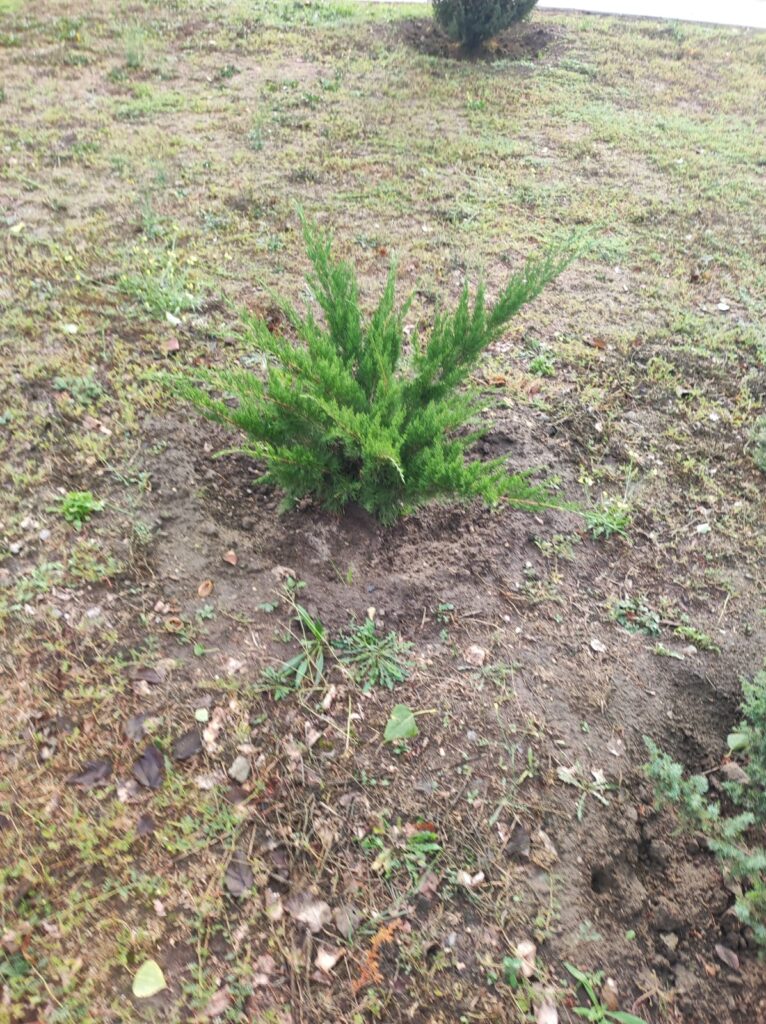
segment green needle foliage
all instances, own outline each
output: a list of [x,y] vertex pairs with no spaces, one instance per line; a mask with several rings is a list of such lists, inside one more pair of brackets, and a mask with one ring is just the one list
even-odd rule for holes
[[245,369],[192,370],[168,378],[176,393],[192,402],[209,419],[244,430],[248,440],[240,450],[266,461],[265,479],[285,491],[287,507],[309,495],[329,510],[339,510],[354,501],[386,523],[436,497],[480,497],[490,504],[505,499],[515,507],[535,511],[559,505],[543,486],[531,484],[526,473],[509,475],[501,458],[487,463],[465,461],[465,452],[479,434],[464,429],[480,408],[475,392],[463,387],[482,353],[524,304],[535,298],[575,257],[575,245],[551,250],[514,273],[492,307],[488,305],[481,284],[472,299],[465,285],[454,313],[438,313],[428,339],[411,338],[409,353],[405,353],[404,318],[410,302],[396,308],[394,267],[376,309],[368,319],[363,319],[354,267],[331,258],[331,238],[304,221],[304,236],[313,271],[306,280],[323,316],[321,322],[310,309],[303,315],[284,300],[279,304],[297,342],[273,334],[262,319],[245,314],[249,340],[269,361],[263,376]]
[[708,846],[720,861],[724,871],[741,886],[735,902],[735,911],[741,922],[753,929],[755,940],[766,952],[766,848],[758,843],[765,838],[766,822],[766,672],[760,672],[752,682],[743,681],[743,719],[736,732],[729,736],[730,748],[747,756],[744,782],[725,782],[723,786],[738,813],[727,813],[720,800],[709,798],[708,779],[703,775],[686,776],[682,765],[674,761],[646,737],[645,742],[651,758],[645,769],[654,791],[658,807],[672,806],[686,828],[703,832],[707,838]]
[[527,16],[536,4],[538,0],[433,0],[434,16],[441,27],[450,38],[460,43],[468,50],[475,49],[505,29]]

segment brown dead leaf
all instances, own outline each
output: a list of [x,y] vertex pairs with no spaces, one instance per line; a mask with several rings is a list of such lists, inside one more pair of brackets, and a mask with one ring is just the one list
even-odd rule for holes
[[477,644],[473,644],[468,647],[464,653],[464,659],[467,664],[478,667],[484,666],[487,654],[486,650]]
[[139,666],[131,672],[131,678],[135,681],[144,681],[152,685],[159,685],[164,681],[166,674],[163,668],[162,669],[159,665],[155,667],[145,666]]
[[558,859],[558,853],[552,841],[546,832],[540,829],[535,834],[533,838],[533,846],[532,861],[540,867],[547,869],[551,867]]
[[320,946],[316,955],[315,962],[315,966],[325,974],[329,974],[343,956],[345,951],[339,947],[330,947]]
[[264,909],[266,915],[272,923],[278,923],[283,917],[284,911],[280,894],[266,887],[264,895]]
[[199,585],[197,591],[199,598],[207,598],[212,592],[214,588],[214,582],[210,579],[204,579]]
[[214,994],[209,1001],[205,1009],[205,1016],[210,1019],[213,1019],[220,1016],[227,1010],[231,1003],[231,996],[228,988],[223,987]]
[[301,891],[290,896],[285,903],[285,908],[294,920],[306,925],[312,933],[317,933],[330,922],[332,916],[330,906],[324,901],[316,897],[308,891]]
[[341,935],[347,940],[351,938],[362,919],[361,915],[356,909],[346,904],[342,904],[333,911],[333,919],[336,927]]
[[422,877],[417,891],[426,898],[434,897],[437,893],[441,878],[431,871],[427,871]]
[[521,960],[521,972],[524,977],[529,979],[535,974],[536,968],[535,961],[537,948],[534,942],[530,940],[523,940],[517,944],[514,950],[514,955]]
[[276,963],[274,959],[270,954],[266,953],[258,957],[254,964],[254,974],[252,980],[252,984],[254,988],[260,988],[269,986],[272,981],[272,976],[276,970]]
[[484,873],[480,871],[472,875],[470,872],[463,869],[459,869],[456,874],[456,878],[457,884],[470,890],[477,888],[485,881],[485,877]]
[[219,737],[223,727],[226,716],[225,708],[217,707],[213,709],[208,722],[204,729],[202,735],[204,746],[207,752],[212,755],[218,753],[218,745]]
[[536,1024],[558,1024],[558,1013],[554,1002],[555,994],[546,992],[541,1003],[537,1007],[535,1018]]
[[739,971],[740,966],[737,954],[722,944],[716,944],[714,947],[715,952],[719,959],[733,971]]

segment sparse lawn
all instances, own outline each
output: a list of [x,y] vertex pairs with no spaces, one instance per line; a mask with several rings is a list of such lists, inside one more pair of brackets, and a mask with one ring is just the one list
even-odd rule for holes
[[[762,441],[766,392],[766,37],[754,33],[542,13],[496,49],[497,60],[457,61],[438,55],[423,9],[206,0],[63,2],[0,0],[0,234],[0,1022],[250,1021],[255,1022],[526,1022],[553,1005],[564,1023],[593,1002],[569,963],[608,1010],[614,995],[594,973],[614,978],[619,1008],[647,1021],[752,1022],[766,1017],[764,969],[705,841],[675,834],[673,815],[652,808],[643,735],[716,784],[738,716],[741,677],[754,678],[766,659],[766,484]],[[592,232],[592,249],[520,316],[480,363],[487,430],[474,455],[541,470],[562,496],[588,507],[589,517],[436,506],[385,529],[360,512],[336,518],[308,505],[278,517],[279,493],[254,483],[260,469],[241,456],[213,457],[237,440],[169,400],[151,374],[175,366],[259,366],[237,313],[243,307],[280,323],[271,292],[303,300],[306,264],[295,204],[334,231],[338,252],[354,261],[371,302],[396,258],[401,290],[415,292],[407,327],[417,329],[483,274],[491,296],[527,255],[581,227]],[[135,974],[155,959],[168,986],[148,999],[131,994]]]

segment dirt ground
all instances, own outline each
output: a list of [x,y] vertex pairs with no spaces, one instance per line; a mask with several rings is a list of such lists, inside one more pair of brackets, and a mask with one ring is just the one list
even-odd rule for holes
[[[2,123],[0,630],[0,1021],[477,1022],[571,1021],[589,1001],[564,964],[614,979],[617,1006],[650,1024],[766,1021],[765,967],[731,910],[735,897],[701,838],[678,833],[673,814],[656,812],[643,772],[645,735],[715,785],[739,711],[740,683],[766,664],[764,524],[766,478],[752,460],[751,430],[766,401],[764,186],[766,38],[755,33],[541,13],[478,60],[459,60],[419,12],[323,4],[0,1],[0,112]],[[396,257],[402,294],[415,291],[410,324],[427,328],[435,308],[484,275],[492,292],[523,257],[574,228],[588,228],[594,244],[484,357],[476,382],[486,396],[486,432],[474,455],[539,471],[583,507],[613,499],[631,515],[626,537],[592,538],[579,515],[435,505],[384,529],[359,509],[334,517],[310,505],[279,514],[280,494],[255,482],[261,468],[241,455],[216,455],[238,441],[170,400],[151,373],[184,365],[256,365],[237,310],[272,314],[271,290],[299,303],[306,295],[295,203],[334,231],[338,251],[357,263],[370,305]],[[293,595],[334,639],[368,618],[410,644],[406,681],[365,694],[330,656],[320,678],[282,696],[269,673],[297,653],[288,580],[306,584]],[[78,531],[60,515],[62,495],[82,489],[103,504]],[[419,735],[400,746],[382,740],[394,704],[414,708]],[[138,967],[154,959],[168,987],[146,1000],[130,992]],[[506,962],[524,941],[536,945],[535,976],[514,986]]]

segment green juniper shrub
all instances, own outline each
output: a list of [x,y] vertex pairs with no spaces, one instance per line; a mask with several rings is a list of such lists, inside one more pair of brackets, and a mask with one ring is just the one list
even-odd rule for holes
[[462,44],[468,50],[474,50],[499,33],[527,16],[536,4],[538,0],[433,0],[434,15],[439,25],[451,39]]
[[755,464],[763,473],[766,473],[766,415],[759,417],[755,423],[752,432],[752,457]]
[[742,680],[744,698],[741,708],[743,719],[735,731],[727,738],[732,751],[743,754],[747,759],[747,775],[749,780],[747,785],[733,782],[725,784],[735,802],[753,812],[759,821],[766,826],[766,670],[756,674],[752,681]]
[[386,523],[434,498],[481,496],[488,504],[505,498],[512,506],[532,511],[565,505],[553,498],[546,487],[530,482],[528,473],[509,474],[503,460],[466,462],[466,451],[481,433],[465,428],[479,412],[479,396],[464,385],[482,353],[523,305],[536,297],[575,257],[575,245],[571,243],[530,261],[510,279],[493,306],[488,307],[481,284],[472,300],[465,285],[454,313],[438,312],[428,339],[410,338],[410,354],[405,353],[404,319],[410,302],[396,308],[394,267],[376,309],[366,321],[362,316],[357,278],[353,266],[331,259],[331,238],[304,221],[304,235],[313,271],[308,278],[310,289],[324,316],[321,322],[311,310],[303,314],[283,300],[279,305],[298,343],[272,333],[264,320],[244,314],[249,341],[269,360],[264,374],[245,369],[191,369],[164,377],[177,394],[195,404],[207,418],[242,429],[248,438],[240,450],[266,462],[265,479],[285,491],[285,508],[308,495],[329,510],[339,510],[354,501]]
[[708,798],[708,778],[704,775],[685,776],[684,767],[671,759],[646,737],[645,742],[651,759],[644,769],[654,789],[656,805],[673,807],[685,828],[704,832],[710,850],[717,856],[725,873],[736,882],[739,890],[735,903],[735,911],[742,924],[750,927],[759,946],[766,950],[766,849],[763,844],[766,831],[766,672],[759,672],[751,682],[743,681],[743,719],[737,730],[729,736],[729,748],[746,756],[745,769],[736,781],[725,781],[723,787],[731,801],[733,813],[727,813],[722,801]]

